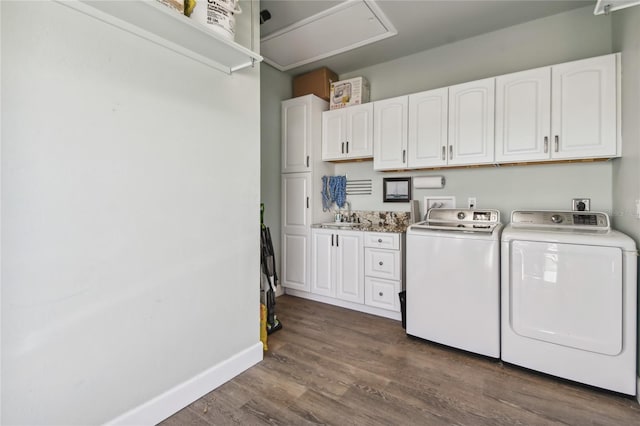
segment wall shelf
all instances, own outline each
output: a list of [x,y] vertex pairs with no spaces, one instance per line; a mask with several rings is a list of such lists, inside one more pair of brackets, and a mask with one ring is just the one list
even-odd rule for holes
[[237,43],[226,39],[187,17],[155,0],[131,0],[127,1],[57,0],[61,4],[124,30],[216,69],[229,74],[252,65],[256,62],[261,62],[263,58],[258,54]]

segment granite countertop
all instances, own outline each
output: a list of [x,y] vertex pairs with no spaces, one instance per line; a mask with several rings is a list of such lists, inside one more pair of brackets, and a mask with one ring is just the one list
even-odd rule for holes
[[316,228],[354,230],[374,232],[405,233],[410,223],[410,212],[395,211],[391,212],[387,211],[360,211],[356,210],[343,217],[349,216],[350,221],[346,223],[342,222],[324,223],[312,225]]
[[312,224],[312,228],[356,231],[373,232],[404,233],[409,225],[399,224],[378,224],[360,223],[331,222],[327,223]]

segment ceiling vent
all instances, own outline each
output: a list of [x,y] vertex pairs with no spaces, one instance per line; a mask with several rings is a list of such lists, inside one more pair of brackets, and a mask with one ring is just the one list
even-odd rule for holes
[[396,35],[397,32],[389,20],[373,1],[365,0],[351,0],[309,17],[261,39],[261,53],[265,61],[281,71],[285,71],[350,50]]

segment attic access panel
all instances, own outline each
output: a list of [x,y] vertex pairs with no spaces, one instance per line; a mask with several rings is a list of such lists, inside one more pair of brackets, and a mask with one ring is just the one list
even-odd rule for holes
[[265,61],[281,71],[285,71],[344,52],[396,35],[397,31],[383,13],[373,1],[363,0],[352,0],[338,5],[300,21],[261,39],[261,54]]

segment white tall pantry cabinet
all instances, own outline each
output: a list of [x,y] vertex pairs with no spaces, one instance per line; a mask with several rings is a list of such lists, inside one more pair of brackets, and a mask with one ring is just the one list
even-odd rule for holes
[[311,249],[310,242],[311,224],[318,222],[327,222],[331,220],[331,212],[323,212],[321,195],[322,175],[333,175],[334,165],[321,161],[321,138],[322,112],[328,110],[328,103],[313,94],[283,101],[281,105],[282,135],[282,161],[281,165],[282,213],[282,255],[281,282],[283,287],[310,292],[310,270],[309,266]]

